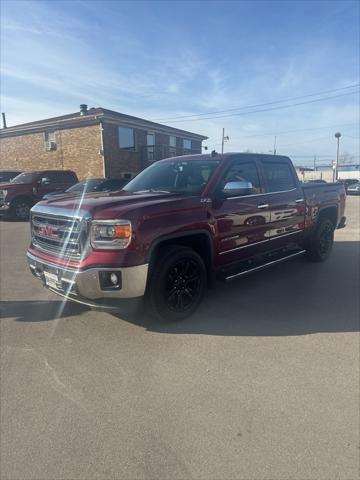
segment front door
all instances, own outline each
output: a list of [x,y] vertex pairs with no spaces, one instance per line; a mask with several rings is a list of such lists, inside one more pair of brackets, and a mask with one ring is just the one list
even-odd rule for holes
[[[264,193],[264,188],[261,184],[257,160],[235,159],[225,173],[218,187],[213,204],[213,214],[216,227],[216,251],[217,265],[224,267],[252,256],[263,251],[268,241],[268,231],[270,223],[270,213],[267,199],[268,195]],[[227,182],[236,182],[245,181],[252,183],[252,190],[249,194],[230,197],[226,197],[220,193]]]

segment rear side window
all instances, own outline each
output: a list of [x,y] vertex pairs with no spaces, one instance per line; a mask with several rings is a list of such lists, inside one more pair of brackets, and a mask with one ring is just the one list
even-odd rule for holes
[[65,183],[71,183],[76,181],[74,174],[75,173],[69,172],[64,171],[64,172],[59,173],[61,174],[61,181]]
[[289,164],[280,162],[263,162],[263,166],[265,175],[267,182],[269,192],[279,192],[294,189],[296,186]]
[[60,172],[44,172],[44,175],[43,173],[42,178],[46,178],[50,180],[50,184],[53,184],[62,183]]

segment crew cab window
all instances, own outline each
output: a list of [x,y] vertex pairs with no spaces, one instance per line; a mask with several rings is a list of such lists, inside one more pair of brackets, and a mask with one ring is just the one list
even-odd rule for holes
[[62,183],[61,172],[44,172],[44,173],[41,178],[45,178],[49,179],[50,183],[51,184]]
[[62,172],[60,172],[61,178],[60,176],[59,181],[66,183],[76,182],[76,177],[75,179],[74,173],[66,171]]
[[263,166],[265,175],[267,182],[269,192],[278,192],[290,190],[295,188],[296,186],[289,164],[281,162],[263,162]]
[[232,182],[246,181],[251,183],[253,187],[253,193],[255,194],[261,192],[259,175],[257,169],[255,162],[242,162],[238,161],[233,164],[225,175],[224,179],[222,183],[221,188],[225,187],[225,183]]

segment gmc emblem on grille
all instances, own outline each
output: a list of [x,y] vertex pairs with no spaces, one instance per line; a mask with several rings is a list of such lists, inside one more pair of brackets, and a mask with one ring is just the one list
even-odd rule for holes
[[50,225],[43,224],[38,226],[38,234],[41,236],[51,238],[58,238],[58,228],[54,227]]

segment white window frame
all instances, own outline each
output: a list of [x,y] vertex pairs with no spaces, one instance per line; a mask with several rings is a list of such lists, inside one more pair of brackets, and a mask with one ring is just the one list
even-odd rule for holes
[[[151,131],[147,131],[146,134],[147,158],[149,162],[153,162],[155,159],[155,150],[156,140],[156,136],[155,132]],[[153,143],[149,143],[149,136],[152,136],[153,138]]]
[[[190,139],[183,139],[183,150],[190,151],[192,150],[192,140]],[[190,148],[189,148],[185,146],[185,142],[190,142]]]

